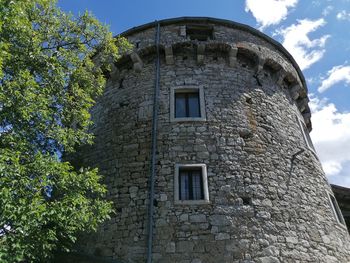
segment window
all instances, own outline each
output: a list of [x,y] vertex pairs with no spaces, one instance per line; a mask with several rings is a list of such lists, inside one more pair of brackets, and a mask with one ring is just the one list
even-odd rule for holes
[[338,223],[345,225],[344,219],[341,212],[337,202],[335,198],[332,194],[328,193],[328,195],[331,207],[334,215]]
[[204,204],[209,202],[206,165],[204,164],[177,164],[175,167],[174,193],[175,204]]
[[186,28],[186,34],[191,40],[206,41],[212,39],[213,39],[213,31],[214,31],[212,26],[204,25],[187,25]]
[[197,91],[191,92],[176,92],[175,95],[175,118],[192,117],[201,117],[200,114],[199,94],[198,89]]
[[191,167],[187,168],[183,167],[179,169],[179,199],[182,200],[200,200],[204,199],[203,189],[202,172],[200,167]]
[[170,108],[170,117],[171,121],[188,121],[205,120],[204,101],[203,87],[189,87],[177,87],[171,89]]
[[309,132],[306,127],[303,121],[301,120],[297,117],[297,120],[299,124],[299,126],[302,132],[305,143],[309,149],[313,151],[315,154],[315,149],[312,142],[311,138],[309,134]]

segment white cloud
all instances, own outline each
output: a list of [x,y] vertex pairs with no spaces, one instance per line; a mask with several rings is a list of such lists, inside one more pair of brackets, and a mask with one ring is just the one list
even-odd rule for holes
[[325,7],[322,12],[322,15],[325,16],[329,15],[330,13],[334,8],[333,6],[329,5]]
[[327,78],[323,80],[322,81],[321,85],[318,89],[319,92],[323,92],[331,87],[336,84],[343,81],[348,84],[350,85],[350,66],[341,65],[339,66],[334,66],[327,74]]
[[282,28],[276,32],[283,37],[283,45],[292,55],[302,70],[309,68],[313,64],[321,59],[325,53],[325,49],[324,49],[326,41],[330,36],[328,35],[324,35],[319,38],[311,40],[308,35],[308,34],[317,30],[321,26],[325,25],[325,21],[323,18],[313,21],[308,19],[298,20],[298,24],[293,24],[286,28]]
[[350,21],[350,12],[346,12],[346,10],[343,10],[337,14],[336,17],[338,20],[346,20]]
[[335,0],[325,0],[327,1],[323,0],[315,0],[311,2],[312,5],[316,7],[318,7],[325,4],[325,2],[331,2]]
[[339,184],[350,186],[350,166],[345,164],[350,163],[350,113],[344,112],[339,112],[334,104],[330,103],[326,100],[321,100],[311,96],[310,106],[312,113],[312,117],[313,129],[310,135],[311,135],[312,139],[326,175],[330,178],[330,181],[335,181]]
[[312,1],[312,5],[317,7],[321,5],[321,1],[314,1],[316,0]]
[[307,85],[311,85],[316,83],[317,81],[318,83],[318,79],[314,77],[309,77],[307,78],[306,79]]
[[323,161],[322,164],[324,170],[328,177],[329,176],[333,176],[339,174],[342,169],[342,166],[340,162],[332,161]]
[[288,9],[293,7],[297,5],[298,0],[263,0],[265,1],[259,0],[246,0],[245,5],[245,11],[248,12],[250,11],[257,21],[261,26],[260,28],[261,30],[268,26],[273,25],[278,25],[281,21],[285,19],[288,13]]

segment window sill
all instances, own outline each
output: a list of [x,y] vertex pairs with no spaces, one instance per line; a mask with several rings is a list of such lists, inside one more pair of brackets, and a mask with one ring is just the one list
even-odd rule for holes
[[202,117],[185,117],[183,118],[172,118],[171,117],[170,122],[186,122],[201,121],[206,121],[206,118]]
[[212,203],[208,200],[175,200],[174,203],[176,205],[207,205]]

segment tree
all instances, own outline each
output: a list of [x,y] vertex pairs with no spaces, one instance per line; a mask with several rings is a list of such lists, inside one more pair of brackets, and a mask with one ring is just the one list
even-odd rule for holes
[[[78,17],[62,12],[56,5],[55,0],[15,0],[0,0],[0,168],[0,262],[47,262],[55,249],[67,250],[75,241],[79,232],[93,230],[103,221],[109,218],[112,208],[111,202],[105,200],[106,188],[101,183],[101,177],[96,169],[82,168],[77,170],[68,162],[60,161],[61,154],[72,154],[78,146],[92,143],[94,136],[87,131],[91,123],[89,110],[103,90],[105,83],[104,73],[109,69],[108,64],[118,58],[119,53],[130,47],[124,38],[114,39],[106,26],[101,25],[92,15],[86,13]],[[98,57],[98,64],[92,61]]]

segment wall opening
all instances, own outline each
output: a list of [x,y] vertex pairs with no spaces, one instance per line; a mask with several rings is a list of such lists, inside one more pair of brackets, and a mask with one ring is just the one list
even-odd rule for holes
[[212,26],[204,25],[187,25],[186,28],[186,35],[192,40],[205,41],[213,39],[213,31],[214,31]]

